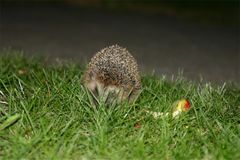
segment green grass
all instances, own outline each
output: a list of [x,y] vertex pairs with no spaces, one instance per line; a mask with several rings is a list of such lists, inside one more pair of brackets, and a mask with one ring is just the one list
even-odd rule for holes
[[[91,105],[87,92],[80,84],[83,68],[73,63],[69,63],[50,65],[46,65],[43,60],[35,59],[37,58],[26,59],[17,52],[13,52],[17,55],[11,54],[7,56],[3,54],[0,58],[0,92],[0,126],[8,124],[0,132],[0,159],[115,159],[228,159],[240,159],[240,91],[239,86],[231,84],[227,84],[223,86],[213,86],[210,84],[199,84],[187,81],[180,77],[175,80],[168,80],[151,76],[142,76],[143,90],[139,98],[135,103],[130,105],[126,103],[112,107],[106,107],[102,105],[96,110]],[[188,98],[191,102],[191,109],[188,113],[181,115],[178,119],[164,118],[155,119],[150,115],[145,112],[145,110],[166,112],[170,112],[170,107],[173,102],[182,98]],[[137,122],[141,124],[141,128],[135,128],[134,126]],[[17,118],[19,113],[20,119]]]

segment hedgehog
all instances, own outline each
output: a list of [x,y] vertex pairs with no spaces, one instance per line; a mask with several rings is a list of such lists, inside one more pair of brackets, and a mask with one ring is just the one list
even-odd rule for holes
[[83,76],[83,83],[86,88],[92,93],[92,97],[94,97],[95,102],[100,102],[100,100],[107,104],[119,103],[124,101],[128,101],[130,103],[134,102],[137,98],[140,93],[141,87],[141,81],[139,73],[138,65],[135,59],[129,52],[126,48],[121,47],[118,45],[114,45],[104,48],[95,54],[91,59]]

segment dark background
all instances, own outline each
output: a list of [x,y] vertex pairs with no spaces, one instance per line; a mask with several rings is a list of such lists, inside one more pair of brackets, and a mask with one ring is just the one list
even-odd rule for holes
[[191,80],[198,80],[202,78],[206,81],[221,83],[225,81],[229,81],[240,82],[239,29],[240,6],[239,1],[235,0],[146,0],[32,0],[26,1],[0,0],[0,50],[12,49],[21,50],[28,56],[39,55],[49,58],[49,62],[54,62],[56,58],[65,59],[71,59],[80,64],[86,64],[90,57],[99,50],[104,47],[114,44],[118,44],[126,48],[135,56],[139,63],[142,72],[150,73],[154,71],[157,74],[171,76],[172,74],[176,75],[179,71],[183,71],[184,76]]

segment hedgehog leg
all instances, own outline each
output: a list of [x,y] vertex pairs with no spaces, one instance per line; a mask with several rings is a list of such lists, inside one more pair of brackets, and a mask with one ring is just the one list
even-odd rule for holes
[[95,108],[98,104],[99,106],[99,99],[98,101],[99,94],[98,85],[95,81],[91,81],[87,83],[86,86],[89,91],[91,94],[92,99],[93,103],[95,106]]
[[134,103],[138,98],[141,93],[141,91],[140,90],[136,90],[132,89],[133,90],[130,90],[128,97],[128,102],[130,103]]

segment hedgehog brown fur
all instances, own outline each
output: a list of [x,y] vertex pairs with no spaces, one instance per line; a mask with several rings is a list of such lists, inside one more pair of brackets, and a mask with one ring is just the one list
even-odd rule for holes
[[121,47],[117,45],[113,45],[103,49],[95,54],[91,59],[83,78],[83,82],[86,87],[93,93],[95,97],[102,98],[100,97],[105,97],[105,101],[110,102],[110,103],[114,101],[120,102],[124,100],[127,100],[131,102],[136,99],[140,91],[141,87],[141,82],[137,63],[135,59],[126,49]]

